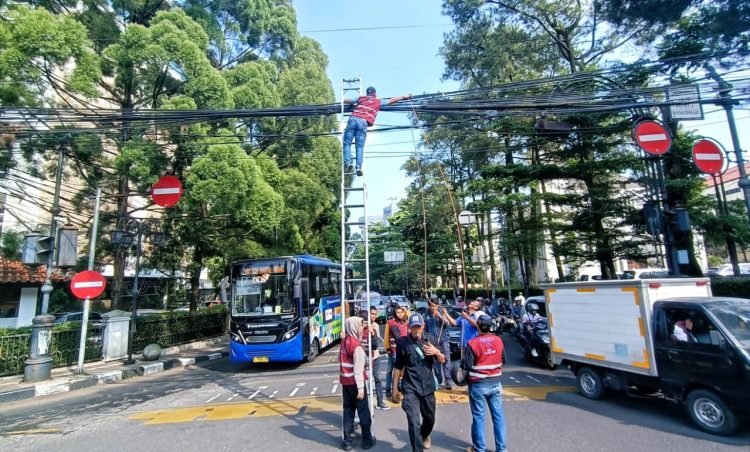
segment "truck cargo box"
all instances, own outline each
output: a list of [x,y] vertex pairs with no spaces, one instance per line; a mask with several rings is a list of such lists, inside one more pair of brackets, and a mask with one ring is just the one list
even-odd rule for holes
[[652,303],[661,299],[679,297],[711,296],[710,283],[707,278],[676,278],[672,279],[592,281],[544,285],[551,339],[551,349],[558,364],[565,360],[622,370],[650,376],[658,376],[654,358],[651,328]]

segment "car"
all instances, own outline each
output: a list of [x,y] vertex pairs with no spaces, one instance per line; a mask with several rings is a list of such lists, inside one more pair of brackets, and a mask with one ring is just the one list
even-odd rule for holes
[[[733,268],[731,264],[722,264],[721,266],[709,268],[706,274],[706,276],[713,278],[718,277],[730,277],[734,276]],[[739,263],[740,275],[745,276],[750,275],[750,263]]]
[[669,278],[669,270],[665,268],[645,268],[641,269],[624,270],[623,274],[623,279],[644,279]]
[[544,296],[531,296],[525,301],[524,307],[531,302],[536,303],[539,308],[538,314],[546,318],[546,300]]
[[419,313],[423,315],[427,312],[429,304],[428,302],[424,301],[417,301],[413,303],[412,307],[412,311]]
[[[70,322],[81,322],[83,319],[83,312],[65,312],[56,314],[55,317],[54,324],[60,324]],[[102,317],[100,313],[93,312],[89,312],[89,322],[100,325],[102,324]]]

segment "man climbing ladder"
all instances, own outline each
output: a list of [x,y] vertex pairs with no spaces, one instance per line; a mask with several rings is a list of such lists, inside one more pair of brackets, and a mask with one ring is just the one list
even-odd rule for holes
[[378,113],[383,103],[389,105],[404,100],[411,99],[411,94],[391,98],[385,101],[378,98],[374,87],[368,87],[366,91],[366,96],[361,96],[356,99],[344,99],[343,103],[347,105],[353,104],[355,108],[348,120],[347,124],[343,137],[343,156],[345,172],[350,175],[353,169],[351,163],[351,145],[353,141],[355,142],[356,154],[356,172],[357,176],[363,176],[363,166],[362,168],[364,145],[367,132],[367,127],[374,125]]

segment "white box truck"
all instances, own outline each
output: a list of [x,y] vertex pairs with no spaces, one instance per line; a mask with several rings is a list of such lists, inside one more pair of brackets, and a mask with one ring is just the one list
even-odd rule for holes
[[618,390],[633,395],[658,394],[676,402],[685,403],[690,417],[701,429],[718,434],[729,434],[738,427],[740,419],[750,414],[750,299],[711,297],[710,281],[706,278],[672,278],[664,279],[581,282],[544,285],[550,331],[550,344],[555,362],[575,372],[579,392],[588,398],[597,399],[604,397],[607,391]]

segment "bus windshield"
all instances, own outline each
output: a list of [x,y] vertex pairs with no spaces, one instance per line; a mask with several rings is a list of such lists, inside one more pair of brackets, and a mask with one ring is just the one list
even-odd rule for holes
[[233,269],[232,304],[232,316],[250,316],[274,314],[298,314],[292,298],[292,286],[290,282],[289,266],[287,261],[265,261],[261,262],[249,262],[237,264]]

